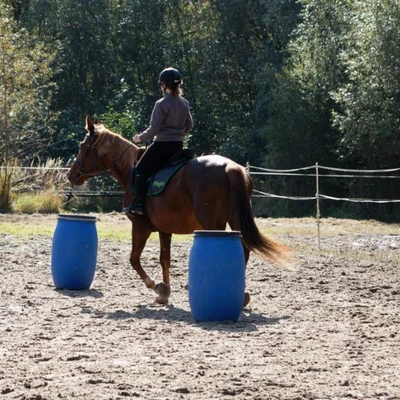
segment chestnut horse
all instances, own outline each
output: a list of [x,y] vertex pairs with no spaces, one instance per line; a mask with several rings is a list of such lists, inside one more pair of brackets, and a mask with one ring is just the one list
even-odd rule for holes
[[[256,226],[251,207],[252,182],[250,176],[244,168],[230,159],[217,155],[208,155],[192,159],[173,176],[164,192],[160,195],[152,197],[148,196],[145,203],[147,216],[127,215],[132,223],[132,247],[130,262],[133,268],[139,275],[147,287],[154,290],[157,294],[156,302],[167,304],[170,293],[170,250],[172,234],[191,234],[195,230],[225,230],[228,222],[231,229],[241,232],[246,264],[249,258],[249,252],[253,251],[265,259],[276,260],[283,256],[285,251],[283,246],[263,235]],[[144,150],[117,134],[112,132],[100,123],[94,123],[86,116],[86,128],[87,134],[80,146],[79,152],[67,175],[70,182],[74,185],[81,185],[88,179],[109,169],[125,190],[123,201],[124,206],[128,206],[134,198],[131,189],[131,170],[140,158]],[[141,266],[140,257],[147,241],[152,232],[159,232],[160,246],[160,259],[163,275],[163,282],[157,284],[147,274]],[[251,297],[246,293],[245,306]]]

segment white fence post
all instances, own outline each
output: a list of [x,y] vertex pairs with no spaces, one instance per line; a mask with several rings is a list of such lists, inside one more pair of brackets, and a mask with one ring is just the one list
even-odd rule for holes
[[320,242],[320,200],[319,181],[319,174],[318,163],[317,161],[315,165],[316,173],[316,209],[317,227],[318,247],[319,251],[321,249]]

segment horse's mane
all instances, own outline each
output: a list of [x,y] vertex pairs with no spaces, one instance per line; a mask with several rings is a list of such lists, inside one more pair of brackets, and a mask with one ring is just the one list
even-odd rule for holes
[[111,131],[102,124],[95,124],[96,132],[98,135],[97,150],[100,156],[110,157],[115,160],[118,158],[121,168],[126,169],[124,168],[130,169],[137,160],[140,149],[131,142],[117,133]]

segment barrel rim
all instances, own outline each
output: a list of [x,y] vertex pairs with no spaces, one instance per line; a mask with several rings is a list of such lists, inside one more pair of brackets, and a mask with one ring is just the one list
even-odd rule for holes
[[192,234],[196,237],[242,237],[241,232],[239,231],[235,231],[215,230],[195,230]]
[[57,218],[60,219],[76,221],[82,221],[91,222],[96,221],[96,217],[82,214],[58,214]]

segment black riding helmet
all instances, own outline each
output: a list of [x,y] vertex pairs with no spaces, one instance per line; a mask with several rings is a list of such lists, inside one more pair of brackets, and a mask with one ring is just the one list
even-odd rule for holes
[[182,83],[180,72],[177,69],[173,68],[165,68],[160,74],[159,79],[159,83],[164,83],[167,87],[171,88],[175,88]]

